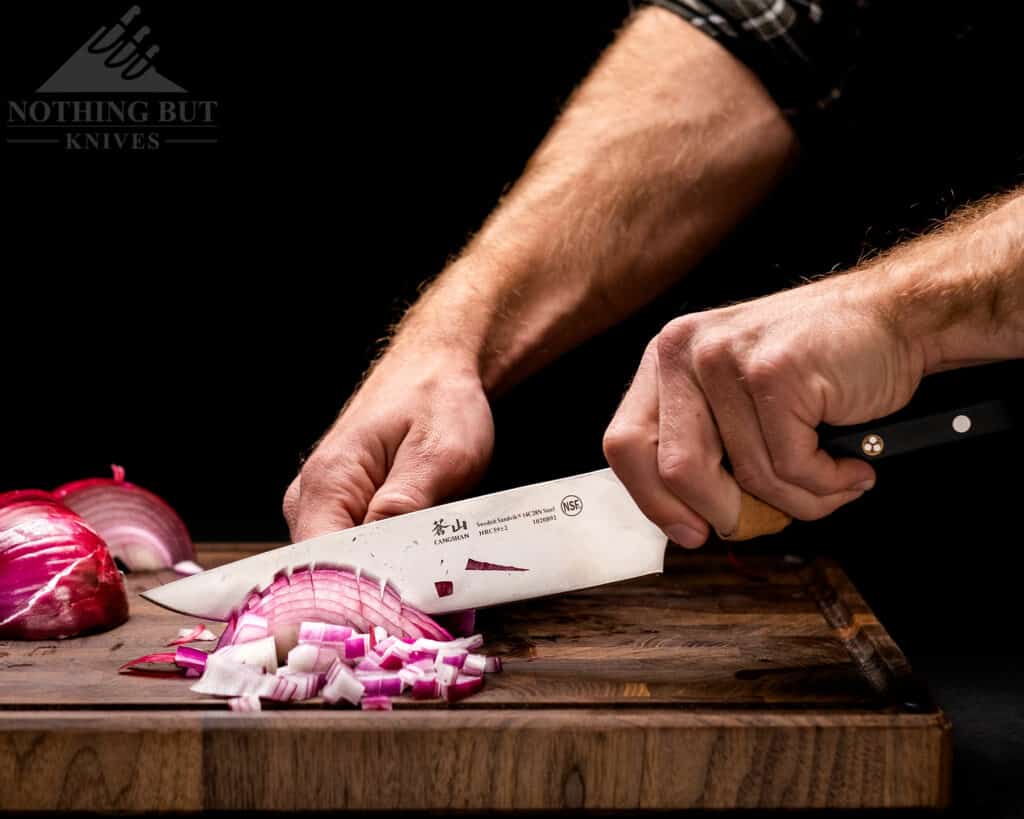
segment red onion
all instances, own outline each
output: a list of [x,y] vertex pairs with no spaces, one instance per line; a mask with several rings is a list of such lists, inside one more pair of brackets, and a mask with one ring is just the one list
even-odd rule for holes
[[24,490],[0,494],[0,639],[53,640],[108,629],[125,621],[128,616],[128,604],[123,579],[100,535],[80,517],[48,493],[37,490]]
[[392,711],[392,700],[387,696],[366,696],[361,701],[361,710],[388,711]]
[[191,628],[179,629],[178,637],[165,644],[169,646],[181,645],[192,642],[203,641],[212,641],[217,639],[216,635],[208,629],[201,623]]
[[262,709],[260,698],[255,695],[250,694],[229,699],[228,705],[231,710],[237,712],[260,712]]
[[195,549],[185,525],[175,511],[163,500],[152,492],[124,480],[124,469],[115,465],[113,478],[91,478],[68,483],[54,490],[55,497],[83,517],[105,540],[113,556],[119,558],[132,570],[155,570],[195,562]]
[[449,632],[418,610],[405,604],[392,586],[344,569],[319,567],[314,569],[300,569],[291,574],[282,573],[263,591],[253,592],[241,606],[239,615],[232,617],[221,637],[218,647],[237,643],[239,628],[251,614],[263,618],[269,630],[278,640],[279,658],[299,642],[301,624],[305,622],[352,628],[358,633],[345,639],[345,659],[357,659],[366,655],[376,640],[373,627],[382,628],[381,632],[403,640],[422,638],[446,640],[451,638]]

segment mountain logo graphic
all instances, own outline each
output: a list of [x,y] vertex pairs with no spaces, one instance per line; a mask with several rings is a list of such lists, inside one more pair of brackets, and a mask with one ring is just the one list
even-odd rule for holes
[[70,93],[91,94],[124,93],[185,94],[186,90],[158,73],[152,60],[161,49],[150,41],[151,29],[147,26],[135,26],[142,9],[134,5],[115,24],[101,29],[74,54],[57,72],[38,89],[38,93]]

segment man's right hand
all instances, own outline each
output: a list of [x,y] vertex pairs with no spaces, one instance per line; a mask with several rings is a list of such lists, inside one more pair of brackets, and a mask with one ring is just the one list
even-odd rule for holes
[[426,508],[472,486],[482,475],[492,454],[494,435],[491,411],[478,374],[471,363],[459,364],[448,351],[421,349],[397,346],[382,358],[311,455],[285,494],[283,509],[294,542],[363,523]]

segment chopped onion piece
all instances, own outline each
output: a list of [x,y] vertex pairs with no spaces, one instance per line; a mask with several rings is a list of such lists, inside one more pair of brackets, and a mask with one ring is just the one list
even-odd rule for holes
[[390,697],[386,696],[367,696],[362,699],[361,704],[362,710],[385,711],[392,711],[392,703]]
[[332,666],[327,675],[327,681],[320,693],[324,700],[332,705],[343,699],[352,704],[358,704],[364,693],[364,684],[356,678],[351,669],[338,659]]
[[237,712],[258,712],[262,710],[260,699],[257,695],[250,694],[232,698],[228,700],[228,705],[231,710]]
[[322,647],[312,644],[300,644],[289,651],[287,661],[288,668],[294,671],[308,673],[313,672],[318,673],[327,671],[338,657],[337,649],[329,647]]
[[440,696],[440,691],[436,677],[432,672],[416,679],[412,684],[411,689],[411,696],[415,699],[432,699]]
[[438,668],[442,664],[453,666],[457,669],[461,669],[467,659],[468,653],[465,649],[442,649],[438,651],[435,660],[435,664]]
[[294,699],[298,701],[311,699],[316,696],[326,681],[326,674],[321,672],[313,673],[296,672],[287,667],[280,667],[277,672],[277,676],[284,676],[296,683],[297,687]]
[[443,649],[463,649],[469,651],[481,647],[484,641],[481,634],[476,634],[466,637],[458,638],[447,641],[437,641],[425,638],[419,638],[413,644],[413,651],[417,650],[431,653],[436,656],[437,652]]
[[208,656],[203,676],[189,689],[196,693],[220,696],[236,697],[248,694],[263,696],[267,686],[265,680],[268,676],[255,666],[243,664],[233,659],[223,650]]
[[191,576],[202,572],[205,570],[195,562],[191,560],[184,560],[176,563],[172,567],[175,572],[182,575]]
[[375,672],[383,670],[379,662],[369,656],[368,656],[361,659],[355,667],[357,671],[370,671]]
[[357,659],[363,657],[370,651],[372,646],[370,634],[355,634],[344,641],[344,655],[345,659]]
[[402,693],[404,685],[403,680],[396,674],[384,672],[369,673],[363,672],[354,672],[356,676],[365,688],[367,695],[372,696],[382,695],[387,696],[396,696]]
[[442,662],[436,664],[436,673],[439,684],[443,686],[448,686],[453,684],[459,675],[459,668]]
[[487,659],[484,655],[476,654],[470,654],[466,656],[462,669],[462,672],[467,675],[474,676],[481,676],[485,673],[487,664]]
[[257,640],[233,645],[218,650],[215,654],[222,655],[239,664],[261,667],[266,672],[275,672],[278,666],[276,645],[273,637],[268,636]]
[[203,672],[209,655],[207,652],[183,645],[177,647],[174,657],[174,663],[180,667],[185,668],[187,673],[191,671],[199,675]]
[[484,678],[465,675],[459,675],[453,683],[440,685],[441,694],[450,704],[466,698],[476,693],[482,688]]
[[495,655],[496,656],[485,656],[485,673],[497,673],[502,671],[502,662],[500,657]]

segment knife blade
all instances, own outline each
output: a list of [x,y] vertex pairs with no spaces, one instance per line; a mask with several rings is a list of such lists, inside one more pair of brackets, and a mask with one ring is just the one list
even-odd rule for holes
[[203,619],[226,620],[250,591],[265,589],[279,572],[317,565],[346,566],[394,584],[406,602],[431,615],[477,608],[596,586],[662,572],[667,536],[645,517],[612,471],[606,469],[449,503],[333,533],[265,552],[143,592],[142,596],[160,606]]

